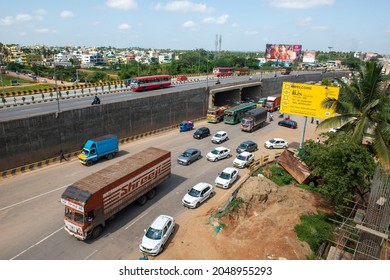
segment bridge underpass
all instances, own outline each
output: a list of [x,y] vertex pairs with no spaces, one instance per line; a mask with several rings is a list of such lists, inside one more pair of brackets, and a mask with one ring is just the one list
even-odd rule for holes
[[238,104],[242,101],[249,100],[253,100],[256,102],[258,98],[262,96],[262,83],[259,81],[254,81],[243,84],[229,85],[225,86],[223,85],[217,88],[210,89],[209,95],[210,93],[209,100],[209,107],[218,106],[228,105],[233,106]]

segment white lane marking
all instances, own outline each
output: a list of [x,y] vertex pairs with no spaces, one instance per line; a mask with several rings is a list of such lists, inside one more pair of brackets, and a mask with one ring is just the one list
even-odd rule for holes
[[3,208],[0,208],[0,211],[2,211],[12,207],[16,206],[20,204],[25,203],[32,200],[40,197],[62,189],[67,187],[70,185],[66,185],[66,186],[61,187],[50,191],[27,199],[11,205],[7,206]]
[[34,244],[28,248],[23,251],[12,258],[10,260],[16,259],[18,257],[34,247],[38,245],[55,234],[56,233],[60,231],[61,230],[63,230],[63,227],[60,228],[46,237],[39,241]]
[[125,228],[126,231],[128,228],[129,228],[142,218],[148,214],[149,214],[149,212],[145,212],[147,213],[144,213],[140,216],[134,221]]
[[91,253],[91,254],[84,258],[84,260],[87,260],[88,259],[97,252],[99,251],[97,250],[95,250],[95,251]]

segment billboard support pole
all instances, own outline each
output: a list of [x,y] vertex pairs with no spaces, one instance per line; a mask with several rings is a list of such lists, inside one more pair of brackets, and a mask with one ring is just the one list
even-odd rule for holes
[[299,146],[299,150],[301,150],[303,146],[304,139],[306,127],[307,121],[307,116],[304,117],[304,122],[302,132]]

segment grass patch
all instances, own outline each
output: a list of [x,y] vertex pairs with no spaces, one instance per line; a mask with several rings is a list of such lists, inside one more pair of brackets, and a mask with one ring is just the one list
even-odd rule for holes
[[316,252],[324,241],[332,240],[333,236],[333,232],[335,225],[328,220],[329,216],[319,211],[314,215],[304,215],[300,217],[300,224],[296,225],[294,228],[299,240],[307,242],[313,252]]
[[273,181],[273,182],[279,186],[287,185],[293,183],[295,180],[284,168],[280,167],[278,163],[276,162],[272,162],[260,168],[255,172],[254,172],[253,176],[258,176],[256,175],[261,174]]

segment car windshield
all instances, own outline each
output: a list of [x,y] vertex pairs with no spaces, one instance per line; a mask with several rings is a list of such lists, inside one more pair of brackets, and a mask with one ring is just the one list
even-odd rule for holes
[[247,160],[247,156],[244,156],[240,154],[237,156],[238,161],[239,160],[243,160],[243,161]]
[[187,193],[191,196],[194,197],[199,197],[201,192],[193,188]]
[[223,136],[220,134],[215,134],[216,139],[217,138],[221,138]]
[[219,177],[223,179],[230,179],[230,174],[225,172],[222,172]]
[[244,149],[248,147],[248,144],[247,143],[244,143],[240,144],[239,148],[240,146],[240,148],[244,148]]
[[275,143],[277,141],[274,139],[269,140],[270,143]]
[[211,151],[212,154],[217,155],[219,154],[219,151],[215,149]]
[[162,236],[162,230],[152,228],[151,226],[147,231],[145,235],[147,237],[150,239],[156,240],[160,240]]
[[191,153],[187,151],[186,151],[182,153],[182,156],[185,157],[190,157],[191,155]]

